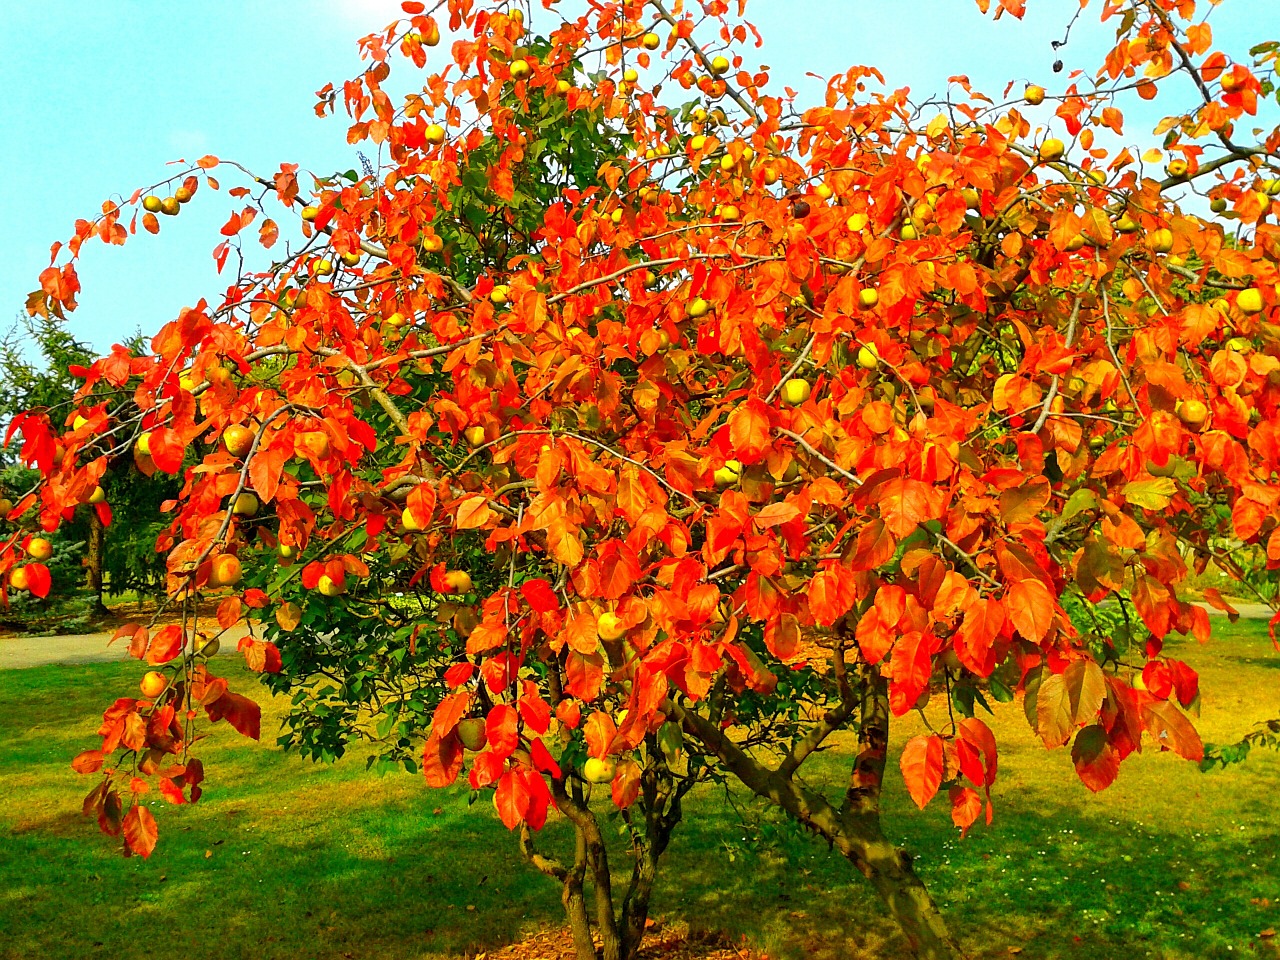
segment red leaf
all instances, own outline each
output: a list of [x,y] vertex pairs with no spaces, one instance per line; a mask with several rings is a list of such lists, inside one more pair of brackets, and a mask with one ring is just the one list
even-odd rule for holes
[[622,541],[612,540],[603,545],[600,551],[601,586],[601,596],[607,599],[618,599],[628,592],[641,573],[639,559],[632,548]]
[[728,418],[729,438],[736,456],[745,464],[751,464],[761,460],[771,445],[771,437],[768,407],[757,397],[752,397],[734,409]]
[[1075,660],[1060,674],[1052,674],[1045,677],[1038,690],[1036,703],[1038,732],[1047,746],[1051,748],[1064,744],[1077,726],[1095,719],[1102,706],[1106,691],[1106,677],[1100,667],[1091,660]]
[[611,785],[612,800],[619,809],[625,809],[632,805],[638,797],[641,784],[641,778],[642,770],[639,764],[632,760],[624,760],[617,765],[615,775]]
[[425,12],[425,5],[417,0],[404,0],[401,5],[403,11],[410,15],[417,15]]
[[171,779],[167,777],[161,777],[159,781],[159,788],[160,792],[169,803],[176,805],[186,804],[187,800],[180,787]]
[[942,739],[938,735],[925,736],[915,736],[904,746],[900,761],[901,770],[910,795],[919,808],[923,809],[936,794],[942,782],[944,747]]
[[952,787],[950,791],[951,809],[951,814],[953,822],[961,831],[962,838],[967,834],[968,830],[981,814],[982,808],[982,800],[977,791],[969,787]]
[[616,724],[610,715],[601,711],[595,711],[585,724],[584,730],[589,756],[603,760],[607,755],[617,732]]
[[1071,750],[1072,761],[1082,782],[1093,792],[1099,792],[1113,783],[1117,776],[1121,757],[1110,742],[1105,729],[1099,725],[1095,724],[1084,727],[1077,734]]
[[517,770],[512,769],[507,771],[499,781],[494,796],[494,804],[504,825],[512,830],[524,820],[529,811],[531,797],[524,779]]
[[555,594],[549,581],[542,579],[532,579],[521,585],[520,591],[525,600],[534,611],[540,614],[549,613],[559,610],[559,601]]
[[1176,706],[1166,701],[1154,701],[1143,705],[1142,712],[1143,726],[1163,749],[1171,749],[1179,755],[1187,759],[1198,762],[1203,759],[1203,745],[1200,737],[1192,724]]
[[151,459],[159,469],[167,473],[176,473],[181,469],[186,450],[185,445],[175,430],[165,427],[158,427],[151,431],[148,442]]
[[236,730],[244,736],[257,741],[260,737],[260,729],[261,711],[259,705],[248,698],[228,690],[206,707],[210,722],[216,722],[224,718]]
[[936,507],[934,491],[932,486],[921,481],[904,477],[887,480],[880,488],[878,499],[881,517],[891,532],[900,539],[910,535],[921,523],[934,518]]
[[469,691],[459,691],[442,699],[434,712],[431,730],[432,735],[442,739],[452,733],[458,722],[466,713],[470,705],[471,695]]
[[428,785],[434,787],[443,787],[451,785],[457,778],[463,766],[463,746],[456,735],[451,735],[442,739],[433,735],[425,742],[423,754],[423,772]]
[[219,605],[216,611],[216,618],[218,622],[224,629],[228,629],[236,624],[240,618],[241,600],[235,596],[225,598]]
[[150,856],[155,847],[158,837],[158,829],[153,816],[147,808],[135,802],[124,819],[123,828],[126,843],[131,851],[145,858]]
[[503,758],[509,757],[519,745],[518,718],[517,710],[512,706],[507,704],[493,706],[486,718],[486,733],[489,749],[497,756]]
[[757,513],[754,518],[756,525],[762,529],[778,526],[791,521],[800,515],[800,510],[794,503],[786,502],[776,502],[766,506]]
[[838,563],[827,563],[810,581],[808,593],[808,601],[810,609],[816,621],[825,626],[831,625],[851,609],[856,599],[856,585],[852,571]]
[[28,590],[35,596],[43,599],[48,596],[52,583],[51,574],[47,567],[41,563],[34,562],[25,565],[28,583]]
[[1007,617],[1022,636],[1035,643],[1039,643],[1047,636],[1054,614],[1054,601],[1047,587],[1037,579],[1026,579],[1013,582],[1009,586],[1004,599],[1004,606]]
[[72,769],[79,774],[88,774],[96,772],[102,767],[104,760],[104,754],[99,750],[88,750],[79,754],[71,763]]
[[171,624],[160,629],[152,639],[147,650],[147,662],[153,665],[158,665],[169,662],[182,652],[185,641],[185,637],[182,627],[176,624]]

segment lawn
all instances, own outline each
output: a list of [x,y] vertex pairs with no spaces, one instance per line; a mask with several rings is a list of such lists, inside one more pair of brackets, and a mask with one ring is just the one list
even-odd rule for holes
[[[211,780],[198,807],[161,809],[162,842],[151,860],[127,859],[78,812],[91,781],[68,770],[69,758],[91,744],[101,708],[137,680],[135,664],[32,668],[0,673],[0,958],[179,957],[209,958],[436,958],[472,955],[560,921],[557,889],[521,864],[486,798],[470,807],[466,792],[429,791],[417,777],[368,775],[359,756],[330,767],[315,766],[274,748],[269,707],[262,744],[249,743],[220,726],[202,750]],[[907,844],[964,944],[982,957],[1073,958],[1157,957],[1163,960],[1280,955],[1267,931],[1280,927],[1280,845],[1275,816],[1280,757],[1257,751],[1245,765],[1207,775],[1171,756],[1149,753],[1126,763],[1116,786],[1095,797],[1075,779],[1066,750],[1047,752],[1034,741],[1019,708],[1011,703],[992,721],[1002,745],[995,823],[959,841],[943,805],[916,812],[893,773],[887,800],[888,829]],[[876,901],[843,859],[745,799],[708,790],[692,798],[654,904],[659,917],[741,936],[772,959],[900,958],[903,946]],[[1259,720],[1280,714],[1280,657],[1272,653],[1262,622],[1222,626],[1210,645],[1173,644],[1175,652],[1202,672],[1203,712],[1198,724],[1207,740],[1235,740]],[[844,775],[833,758],[823,771],[837,784]],[[895,733],[899,740],[917,731],[906,722]]]

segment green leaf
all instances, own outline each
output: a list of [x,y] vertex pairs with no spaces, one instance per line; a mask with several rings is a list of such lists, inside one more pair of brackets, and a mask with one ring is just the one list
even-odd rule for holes
[[1149,480],[1133,481],[1125,485],[1122,492],[1128,502],[1150,510],[1162,510],[1168,506],[1177,490],[1177,483],[1172,478],[1156,478]]

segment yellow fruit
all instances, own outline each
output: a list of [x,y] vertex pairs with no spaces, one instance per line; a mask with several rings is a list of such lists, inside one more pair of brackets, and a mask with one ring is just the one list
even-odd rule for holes
[[444,142],[446,138],[446,131],[444,127],[438,124],[432,123],[425,129],[424,136],[426,141],[434,145],[438,145]]
[[314,205],[307,205],[302,208],[301,213],[301,218],[305,221],[311,222],[315,220],[319,213],[319,207]]
[[1197,429],[1205,423],[1208,417],[1208,408],[1202,401],[1193,399],[1178,402],[1176,406],[1176,412],[1181,421],[1190,428]]
[[566,80],[562,79],[557,81],[557,92],[562,95],[567,94],[572,88],[572,84]]
[[1039,156],[1041,160],[1048,162],[1056,161],[1064,155],[1065,151],[1065,146],[1062,140],[1055,138],[1049,138],[1043,141],[1039,149]]
[[316,588],[322,595],[329,597],[335,597],[345,592],[345,586],[335,581],[326,574],[320,576]]
[[1186,160],[1182,159],[1174,159],[1168,163],[1166,169],[1169,176],[1175,178],[1182,178],[1186,176],[1188,171],[1188,164]]
[[356,267],[361,261],[362,257],[359,252],[341,253],[341,259],[344,264],[349,267]]
[[25,567],[16,567],[11,573],[9,583],[9,588],[17,590],[27,590],[29,587],[29,580],[28,573]]
[[824,200],[830,199],[834,194],[834,190],[824,182],[815,188],[815,192],[818,197]]
[[175,199],[181,204],[184,204],[190,201],[193,196],[193,191],[185,186],[182,186],[177,189],[174,194]]
[[729,70],[731,65],[729,60],[722,55],[718,55],[711,62],[710,67],[710,71],[713,75],[720,76]]
[[1146,239],[1146,244],[1151,251],[1155,253],[1167,253],[1172,249],[1174,240],[1172,231],[1167,228],[1160,228],[1151,232]]
[[729,154],[725,154],[720,158],[719,163],[720,168],[725,172],[730,172],[737,166],[737,161]]
[[731,459],[714,472],[713,478],[717,487],[727,487],[736,483],[741,476],[742,464],[737,459]]
[[621,619],[612,612],[605,612],[598,617],[596,624],[597,632],[600,638],[607,641],[619,640],[625,633],[627,628]]
[[901,239],[907,241],[913,241],[917,239],[919,234],[917,230],[913,224],[908,223],[903,225],[900,232]]
[[616,762],[611,758],[600,759],[592,757],[587,760],[583,767],[583,776],[589,782],[595,784],[609,783],[613,780],[616,770]]
[[460,570],[452,570],[445,573],[443,579],[446,593],[466,593],[471,591],[473,584],[468,572]]
[[655,50],[661,45],[661,40],[658,34],[651,32],[647,32],[642,38],[641,42],[643,47],[648,50]]
[[1250,288],[1239,292],[1236,303],[1241,312],[1248,314],[1256,314],[1263,309],[1264,303],[1261,291],[1256,288]]
[[148,195],[143,199],[142,204],[145,211],[152,213],[157,213],[161,211],[162,207],[162,201],[158,196],[152,195]]
[[243,425],[234,424],[229,426],[223,431],[222,438],[224,446],[234,457],[241,458],[248,454],[252,447],[255,435],[253,430]]
[[525,79],[531,74],[531,68],[527,60],[521,58],[512,62],[510,69],[510,75],[512,80],[517,81]]
[[89,504],[94,505],[105,502],[106,498],[105,492],[101,486],[96,486],[87,501]]
[[866,310],[875,307],[878,303],[878,291],[873,288],[863,288],[859,293],[859,305]]
[[852,232],[860,232],[866,227],[869,222],[869,218],[867,214],[863,213],[855,213],[848,218],[846,222],[846,228]]
[[216,637],[207,641],[199,647],[198,654],[203,657],[208,658],[216,656],[220,650],[220,640]]
[[1263,185],[1263,192],[1270,197],[1280,196],[1280,178],[1273,178],[1265,181]]
[[784,402],[791,406],[797,406],[807,401],[811,395],[811,386],[806,380],[799,378],[791,378],[783,384],[781,395]]
[[879,363],[879,358],[874,346],[863,346],[859,348],[856,359],[859,366],[865,369],[872,370],[877,368]]
[[688,316],[694,319],[700,319],[706,317],[710,311],[710,304],[704,298],[697,298],[687,305],[687,312]]
[[406,531],[416,532],[425,529],[423,525],[419,520],[416,514],[413,513],[411,509],[407,508],[402,511],[402,525]]
[[624,71],[623,77],[624,83],[633,84],[638,82],[639,76],[638,72],[634,68],[629,68]]
[[697,152],[702,150],[707,146],[708,138],[704,135],[699,134],[693,137],[690,141],[690,146],[693,151]]
[[171,196],[163,199],[161,202],[161,212],[166,215],[173,216],[177,215],[180,208],[180,204],[176,197]]
[[149,439],[150,433],[144,433],[139,435],[135,442],[135,448],[141,455],[150,455]]
[[331,275],[334,271],[334,267],[331,261],[326,258],[321,258],[315,265],[313,271],[315,276],[323,277]]
[[236,557],[229,554],[215,556],[211,562],[209,581],[211,587],[233,586],[240,582],[242,574],[241,561]]
[[432,20],[429,22],[425,32],[421,34],[420,42],[425,46],[433,47],[439,44],[441,37],[438,25]]
[[486,721],[482,718],[466,718],[458,722],[456,729],[459,739],[466,749],[473,752],[483,750],[487,743]]
[[463,436],[471,447],[479,447],[485,443],[486,434],[484,426],[476,425],[466,429]]
[[276,552],[279,559],[287,561],[295,559],[298,553],[297,546],[281,543],[277,547]]
[[494,286],[489,296],[490,301],[497,306],[501,306],[506,305],[509,301],[510,290],[508,285],[500,284]]
[[423,248],[426,252],[433,253],[438,253],[443,250],[444,242],[442,238],[437,235],[433,234],[424,239],[422,243]]
[[259,501],[255,494],[247,491],[243,491],[237,496],[232,507],[232,513],[237,516],[252,517],[258,513],[260,505]]
[[721,219],[728,221],[736,221],[740,219],[741,215],[739,208],[735,205],[729,204],[721,207],[719,213]]
[[143,677],[140,683],[141,692],[145,698],[152,699],[158,696],[164,691],[168,684],[164,675],[157,671],[148,671]]
[[1041,104],[1045,98],[1045,91],[1043,87],[1036,85],[1028,85],[1024,91],[1024,98],[1027,103],[1033,106]]

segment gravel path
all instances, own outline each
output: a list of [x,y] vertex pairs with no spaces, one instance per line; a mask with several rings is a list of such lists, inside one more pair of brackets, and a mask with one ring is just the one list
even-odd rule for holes
[[[92,634],[39,637],[0,638],[0,669],[15,669],[57,664],[64,665],[128,660],[126,641],[108,645],[113,633],[96,633]],[[238,625],[222,637],[221,655],[235,654],[238,641],[247,633],[247,628]]]
[[[111,633],[25,638],[0,638],[0,670],[24,668],[56,664],[76,664],[114,661],[127,659],[127,649],[122,641],[108,647]],[[1271,608],[1261,604],[1239,602],[1234,604],[1242,618],[1270,620],[1272,614]],[[240,625],[223,637],[221,656],[236,653],[236,644],[248,629]],[[1222,612],[1202,603],[1211,616],[1226,616]]]

